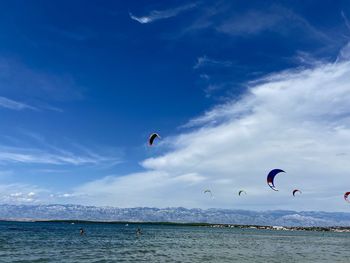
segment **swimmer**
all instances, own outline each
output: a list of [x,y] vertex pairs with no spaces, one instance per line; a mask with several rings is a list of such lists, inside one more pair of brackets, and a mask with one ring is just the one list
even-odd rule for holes
[[80,235],[84,235],[85,233],[84,229],[82,228],[80,228]]

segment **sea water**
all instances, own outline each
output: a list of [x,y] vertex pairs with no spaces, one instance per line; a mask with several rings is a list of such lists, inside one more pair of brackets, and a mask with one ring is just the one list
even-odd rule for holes
[[[150,262],[299,262],[350,262],[350,233],[319,232],[303,231],[287,231],[202,227],[167,225],[120,224],[88,223],[32,222],[0,222],[0,262]],[[144,234],[138,237],[135,232],[139,226]],[[85,229],[85,235],[80,235],[79,228]]]

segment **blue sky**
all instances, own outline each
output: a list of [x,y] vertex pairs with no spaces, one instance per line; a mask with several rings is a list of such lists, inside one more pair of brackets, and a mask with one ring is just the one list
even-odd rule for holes
[[[345,162],[349,145],[346,140],[350,129],[346,107],[350,102],[348,82],[350,45],[350,5],[345,1],[130,1],[3,1],[0,6],[0,202],[5,203],[74,203],[128,207],[133,206],[153,206],[218,207],[256,209],[348,210],[342,199],[342,194],[350,189],[350,179],[345,175],[350,168]],[[266,172],[273,168],[283,168],[292,172],[280,179],[281,190],[277,195],[266,186]],[[153,148],[146,147],[147,136],[155,131],[161,134],[162,140]],[[288,199],[292,187],[304,189],[302,202]],[[207,188],[213,188],[214,200],[207,200],[201,191]],[[235,193],[243,187],[248,193],[244,200],[237,200]]]

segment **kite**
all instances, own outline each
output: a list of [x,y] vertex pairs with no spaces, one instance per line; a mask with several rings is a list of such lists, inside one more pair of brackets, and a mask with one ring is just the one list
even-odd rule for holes
[[238,194],[240,197],[242,193],[248,194],[245,192],[247,191],[241,190],[238,192]]
[[205,193],[203,194],[210,193],[211,198],[213,196],[211,190],[207,189],[203,191]]
[[275,190],[273,191],[278,191],[275,187],[274,183],[274,179],[276,175],[282,172],[286,172],[280,169],[274,169],[270,171],[267,177],[267,183],[271,189]]
[[349,194],[350,196],[350,192],[346,192],[344,195],[345,202],[346,201],[350,203],[349,199],[348,198]]
[[160,136],[156,133],[154,133],[150,135],[148,142],[149,146],[152,146],[154,142],[154,141],[156,138],[160,138]]
[[294,190],[293,191],[293,196],[295,196],[295,193],[298,192],[301,194],[302,192],[300,190],[296,189]]

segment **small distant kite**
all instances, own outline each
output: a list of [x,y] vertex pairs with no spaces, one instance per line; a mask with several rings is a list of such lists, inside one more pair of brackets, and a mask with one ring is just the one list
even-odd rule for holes
[[211,190],[207,189],[206,188],[203,192],[204,194],[209,193],[212,198],[213,196]]
[[284,172],[284,173],[286,172],[280,169],[274,169],[270,171],[267,177],[267,183],[272,190],[277,191],[278,191],[275,187],[274,183],[274,179],[276,175],[282,172]]
[[238,193],[238,194],[240,197],[242,193],[247,194],[246,191],[242,190],[241,189]]
[[349,194],[350,196],[350,192],[346,192],[344,195],[345,202],[346,201],[350,203],[349,199],[348,198]]
[[294,190],[293,191],[293,196],[295,197],[296,192],[299,192],[301,195],[302,192],[300,190],[296,189]]
[[149,146],[152,146],[154,142],[155,139],[158,138],[162,138],[159,136],[160,135],[156,133],[152,133],[149,138],[148,142]]

